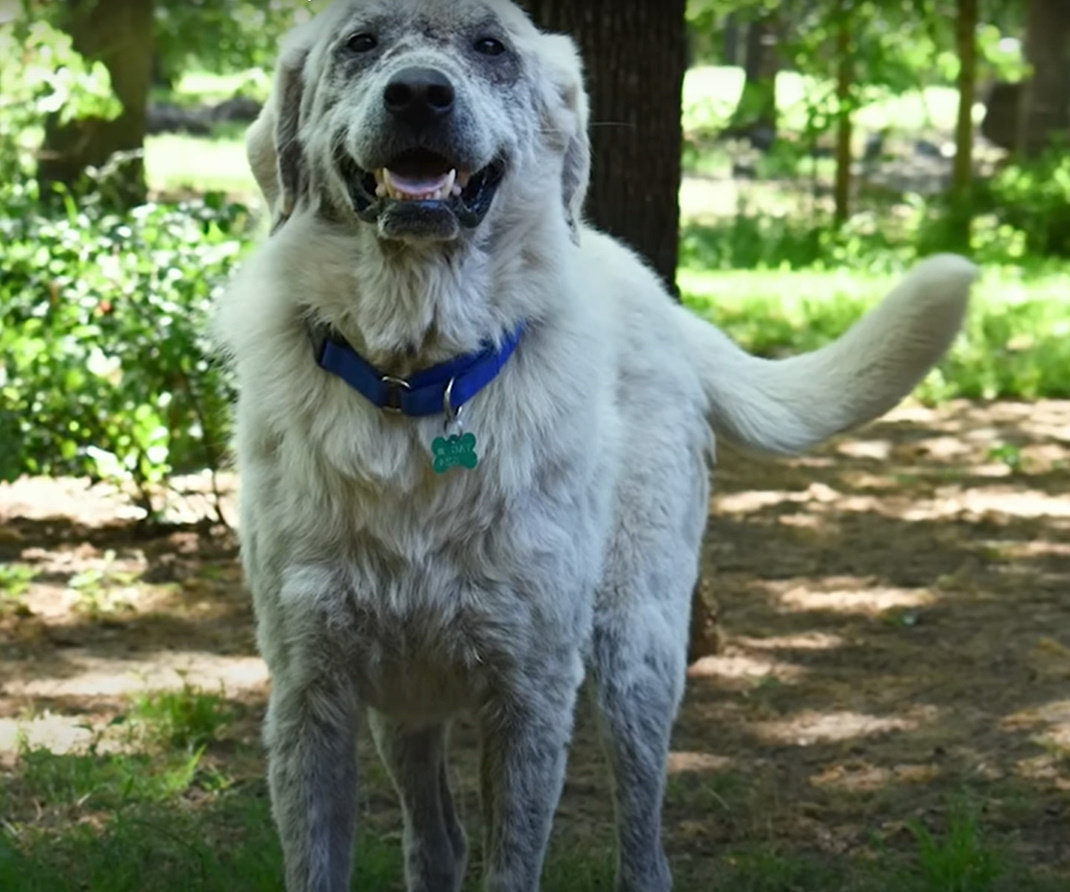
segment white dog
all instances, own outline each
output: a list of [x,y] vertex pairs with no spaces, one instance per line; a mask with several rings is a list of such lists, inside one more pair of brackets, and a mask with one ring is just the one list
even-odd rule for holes
[[562,783],[577,691],[588,678],[615,780],[619,825],[618,890],[662,892],[672,885],[659,834],[670,729],[683,691],[690,601],[707,511],[713,431],[746,449],[788,455],[885,411],[910,391],[946,348],[960,324],[975,270],[963,259],[945,256],[923,261],[883,303],[841,339],[816,353],[774,362],[752,357],[670,300],[651,271],[625,247],[585,226],[579,215],[588,178],[587,106],[578,56],[568,38],[542,34],[507,0],[340,0],[286,40],[272,98],[247,138],[251,165],[273,211],[273,233],[246,264],[218,310],[217,331],[237,369],[243,557],[259,620],[259,643],[274,678],[266,727],[272,797],[291,892],[348,890],[355,825],[357,728],[366,717],[402,801],[408,890],[455,892],[461,887],[467,849],[446,778],[446,729],[459,713],[471,714],[480,730],[485,882],[492,892],[535,892]]

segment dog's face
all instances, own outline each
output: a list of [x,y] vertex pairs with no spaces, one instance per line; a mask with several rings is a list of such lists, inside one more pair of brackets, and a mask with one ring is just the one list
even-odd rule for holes
[[454,240],[490,224],[497,206],[545,199],[548,188],[560,194],[561,216],[574,228],[588,178],[589,156],[582,74],[573,44],[565,37],[540,34],[522,12],[506,0],[338,0],[322,14],[290,35],[280,60],[274,96],[247,139],[252,167],[280,226],[301,200],[340,222],[374,228],[379,238],[411,242]]

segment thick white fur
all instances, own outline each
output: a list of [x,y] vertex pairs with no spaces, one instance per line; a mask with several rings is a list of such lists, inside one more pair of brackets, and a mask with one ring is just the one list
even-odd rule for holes
[[[480,91],[477,74],[463,76],[459,96],[509,157],[511,171],[479,231],[449,245],[383,244],[374,229],[351,218],[327,164],[328,127],[364,115],[376,91],[327,77],[330,44],[375,2],[339,2],[290,40],[284,52],[276,95],[248,136],[251,165],[271,206],[277,230],[249,259],[218,309],[217,331],[240,379],[237,450],[241,473],[243,559],[259,620],[259,644],[274,678],[266,729],[272,796],[292,890],[347,890],[355,815],[354,734],[366,716],[403,804],[408,889],[457,892],[464,873],[466,843],[444,778],[448,722],[463,711],[473,715],[481,732],[485,887],[498,892],[535,892],[563,773],[577,690],[587,676],[616,780],[620,832],[619,891],[664,892],[672,883],[660,842],[660,809],[670,729],[683,689],[690,599],[707,510],[712,431],[750,450],[790,454],[883,412],[906,394],[947,347],[960,325],[974,271],[966,261],[945,255],[922,262],[877,309],[840,340],[816,353],[775,362],[754,358],[670,300],[651,271],[628,249],[576,220],[587,180],[586,105],[578,59],[568,39],[541,35],[509,3],[463,0],[436,14],[458,33],[491,7],[524,65],[522,80],[509,90]],[[498,378],[465,407],[466,425],[478,438],[481,465],[474,471],[432,474],[430,443],[442,431],[442,419],[412,420],[384,414],[314,364],[307,334],[308,320],[331,324],[385,371],[400,375],[478,346],[526,321],[525,338]],[[313,176],[288,178],[276,142],[296,72],[304,79],[299,160]],[[392,0],[379,11],[403,18],[440,5],[430,0]],[[422,48],[420,58],[463,73],[447,50]]]

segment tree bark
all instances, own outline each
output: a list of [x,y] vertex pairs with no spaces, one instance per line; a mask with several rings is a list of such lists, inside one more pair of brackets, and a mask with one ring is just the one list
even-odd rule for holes
[[1027,11],[1025,55],[1032,68],[1032,76],[1025,82],[1020,112],[1018,151],[1026,157],[1034,157],[1049,147],[1052,136],[1058,134],[1065,135],[1070,129],[1070,4],[1065,0],[1029,0]]
[[[592,138],[593,168],[587,210],[591,222],[644,254],[676,296],[675,277],[678,256],[680,161],[682,140],[681,101],[687,54],[685,0],[584,0],[530,0],[526,4],[538,26],[574,36],[585,60],[592,105]],[[693,660],[719,652],[721,639],[717,605],[709,586],[700,581],[693,592],[689,657]]]
[[852,94],[854,78],[854,63],[852,41],[852,18],[849,11],[842,3],[839,11],[840,23],[836,34],[837,73],[836,77],[837,121],[835,158],[834,207],[834,219],[836,227],[844,225],[850,217],[850,198],[852,179],[852,165],[853,109]]
[[687,56],[685,0],[531,0],[525,4],[543,29],[568,33],[578,41],[586,66],[588,87],[592,100],[591,125],[593,168],[586,215],[594,225],[620,239],[646,257],[674,294],[679,240],[679,190],[681,174],[681,96]]
[[764,151],[770,148],[775,138],[777,126],[776,83],[780,67],[779,44],[781,26],[780,13],[773,12],[764,15],[747,26],[743,89],[728,130],[728,135],[747,136],[755,146]]
[[975,102],[978,8],[978,0],[958,0],[956,31],[957,50],[960,63],[958,77],[959,102],[956,129],[956,150],[951,181],[949,233],[952,246],[961,250],[969,248],[971,240],[972,198],[973,108]]
[[108,197],[127,207],[143,201],[146,195],[143,155],[147,108],[152,71],[154,21],[152,0],[66,0],[61,25],[72,38],[74,48],[88,60],[102,62],[109,72],[113,89],[122,107],[121,116],[111,121],[91,118],[62,123],[55,116],[47,122],[38,168],[38,178],[44,194],[49,194],[54,183],[77,190],[88,168],[103,166],[118,153],[124,153],[124,159],[117,164]]

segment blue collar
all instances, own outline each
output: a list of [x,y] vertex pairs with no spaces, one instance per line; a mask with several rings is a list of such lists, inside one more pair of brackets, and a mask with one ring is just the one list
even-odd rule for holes
[[405,379],[382,374],[355,351],[353,347],[338,335],[329,335],[319,344],[315,345],[315,359],[320,368],[339,377],[378,408],[412,417],[421,417],[444,413],[451,416],[495,378],[514,351],[523,333],[522,324],[505,337],[498,349],[488,341],[479,352],[461,356],[417,372]]

